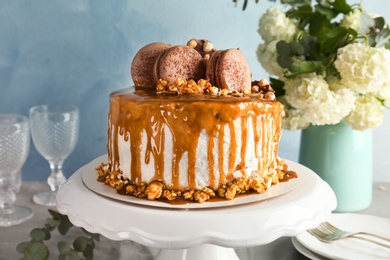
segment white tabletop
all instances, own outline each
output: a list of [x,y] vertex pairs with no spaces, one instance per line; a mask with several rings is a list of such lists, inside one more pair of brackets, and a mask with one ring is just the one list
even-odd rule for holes
[[[22,184],[21,191],[18,195],[16,204],[27,206],[33,209],[34,213],[34,217],[30,220],[17,226],[1,228],[0,243],[0,259],[19,259],[22,255],[15,251],[16,245],[21,242],[30,240],[29,233],[34,227],[43,227],[46,218],[50,217],[46,207],[33,204],[32,199],[32,195],[37,192],[49,188],[45,182],[26,182]],[[112,241],[103,237],[97,244],[95,251],[95,259],[141,259],[139,260],[153,259],[153,256],[159,249],[151,249],[131,241]],[[287,260],[308,259],[295,250],[289,237],[282,237],[271,243],[266,245],[247,248],[242,248],[236,249],[237,254],[241,260],[252,259],[267,259],[271,260],[278,259]],[[373,202],[370,208],[357,213],[374,215],[385,218],[390,218],[390,183],[375,183],[373,187]],[[47,243],[52,253],[50,259],[57,259],[57,253],[56,246],[59,241],[64,240],[71,242],[76,237],[82,233],[79,228],[73,227],[65,238],[60,235],[55,231],[51,240]]]

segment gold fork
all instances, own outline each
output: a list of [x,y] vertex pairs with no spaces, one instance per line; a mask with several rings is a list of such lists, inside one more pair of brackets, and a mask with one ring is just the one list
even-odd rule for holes
[[[320,224],[317,228],[308,230],[308,232],[319,240],[326,243],[330,243],[330,242],[351,237],[371,242],[385,247],[390,248],[390,239],[375,234],[364,232],[350,232],[344,231],[339,229],[327,222],[325,222]],[[361,235],[372,236],[389,242],[389,244],[385,244],[375,240],[370,239],[366,237],[360,236],[358,235]]]

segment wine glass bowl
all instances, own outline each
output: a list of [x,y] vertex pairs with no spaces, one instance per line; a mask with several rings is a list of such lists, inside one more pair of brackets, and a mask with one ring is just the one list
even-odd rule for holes
[[28,156],[30,144],[30,134],[29,121],[27,117],[19,115],[4,114],[0,114],[0,226],[10,226],[19,224],[31,218],[33,214],[31,209],[24,207],[12,206],[16,198],[14,186],[14,181],[17,177]]
[[50,187],[50,191],[41,192],[33,196],[33,201],[39,205],[50,206],[55,206],[55,197],[60,185],[64,183],[67,180],[62,171],[62,166],[64,161],[71,153],[74,149],[78,140],[79,124],[79,112],[77,107],[69,105],[39,105],[31,108],[29,112],[30,115],[31,131],[33,142],[38,152],[49,162],[51,173],[47,181]]

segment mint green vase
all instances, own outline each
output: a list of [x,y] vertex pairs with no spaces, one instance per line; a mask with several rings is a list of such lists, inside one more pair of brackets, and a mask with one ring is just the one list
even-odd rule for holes
[[336,195],[337,200],[337,204],[336,212],[352,212],[362,210],[370,206],[372,199],[372,182],[373,168],[372,145],[372,131],[368,130],[362,131],[354,130],[343,121],[337,125],[314,126],[312,125],[302,131],[301,138],[299,158],[299,162],[311,169],[330,185]]

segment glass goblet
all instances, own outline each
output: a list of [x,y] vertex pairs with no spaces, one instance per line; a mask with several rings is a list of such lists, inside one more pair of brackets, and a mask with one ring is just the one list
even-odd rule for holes
[[47,181],[51,190],[38,193],[33,196],[33,201],[37,204],[47,206],[55,206],[56,202],[56,194],[59,188],[66,180],[62,170],[63,162],[71,153],[74,149],[78,140],[79,124],[79,111],[77,107],[69,105],[41,105],[30,108],[29,112],[30,116],[31,133],[34,144],[38,151],[50,164],[51,173]]
[[19,224],[29,219],[34,215],[31,209],[25,207],[15,206],[13,204],[16,199],[14,181],[17,177],[28,156],[30,144],[30,136],[29,121],[27,117],[19,115],[4,114],[0,114],[0,226],[11,226]]

